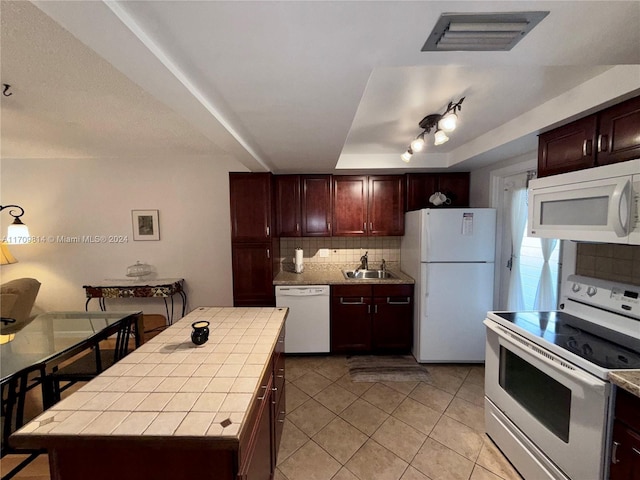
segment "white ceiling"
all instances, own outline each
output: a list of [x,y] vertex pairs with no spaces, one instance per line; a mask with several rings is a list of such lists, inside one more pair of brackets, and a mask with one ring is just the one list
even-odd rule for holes
[[[467,169],[535,150],[537,134],[552,125],[638,92],[640,85],[640,1],[369,1],[155,1],[13,2],[1,0],[2,82],[11,84],[14,95],[2,98],[2,156],[23,158],[171,156],[175,157],[232,155],[250,169],[277,172],[333,172],[338,170]],[[420,52],[421,47],[442,12],[485,12],[547,10],[551,13],[510,52]],[[458,127],[447,144],[429,148],[406,165],[398,157],[420,130],[417,124],[426,114],[442,112],[448,103],[465,96]]]

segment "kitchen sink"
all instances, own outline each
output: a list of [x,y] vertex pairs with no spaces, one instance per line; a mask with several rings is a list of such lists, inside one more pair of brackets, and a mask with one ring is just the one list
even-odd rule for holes
[[344,278],[351,279],[388,279],[397,278],[394,274],[384,270],[343,270]]

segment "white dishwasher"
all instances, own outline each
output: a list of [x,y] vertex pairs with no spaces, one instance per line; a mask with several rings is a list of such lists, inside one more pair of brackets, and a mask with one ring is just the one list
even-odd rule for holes
[[289,313],[286,320],[285,353],[330,353],[330,287],[326,285],[310,285],[296,286],[290,285],[288,286],[276,286],[276,307],[289,307]]

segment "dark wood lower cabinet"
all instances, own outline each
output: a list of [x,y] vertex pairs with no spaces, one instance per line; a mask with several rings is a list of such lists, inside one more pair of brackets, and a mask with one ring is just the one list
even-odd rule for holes
[[610,480],[640,480],[640,398],[618,388],[615,413],[615,421],[613,430],[610,469]]
[[402,353],[410,351],[412,343],[413,325],[413,284],[362,284],[358,285],[332,285],[331,312],[331,353],[380,353],[397,352]]

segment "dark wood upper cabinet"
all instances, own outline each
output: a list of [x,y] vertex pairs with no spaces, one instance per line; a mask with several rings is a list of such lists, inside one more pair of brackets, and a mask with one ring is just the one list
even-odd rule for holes
[[366,235],[367,231],[367,204],[368,198],[367,194],[368,184],[366,176],[333,176],[333,212],[332,227],[334,236],[353,236]]
[[470,185],[470,176],[469,172],[455,172],[451,173],[438,174],[438,190],[446,195],[451,201],[450,207],[468,207],[470,202],[470,197],[469,193]]
[[435,207],[429,201],[430,196],[436,192],[443,192],[451,201],[451,205],[438,207],[440,208],[453,207],[469,207],[469,197],[470,177],[468,172],[454,172],[452,173],[410,173],[406,175],[406,190],[407,192],[406,211],[410,211]]
[[331,236],[331,194],[332,188],[331,175],[300,175],[301,185],[302,210],[301,214],[302,220],[302,236],[309,237],[322,236]]
[[373,236],[400,236],[404,235],[404,177],[397,175],[390,175],[388,176],[370,176],[368,180],[368,235]]
[[391,175],[387,176],[333,176],[333,236],[400,236],[404,234],[404,178],[400,175]]
[[538,177],[541,177],[635,159],[640,156],[640,97],[636,97],[540,135],[538,155]]
[[598,165],[614,163],[640,158],[640,96],[606,109],[599,114],[599,132],[597,144],[597,161]]
[[230,185],[231,233],[233,241],[269,241],[272,237],[271,227],[272,213],[272,175],[268,173],[229,173]]
[[275,180],[276,214],[278,235],[285,237],[296,237],[301,236],[301,194],[300,175],[276,175]]
[[274,187],[273,176],[269,173],[229,173],[231,230],[232,234],[232,262],[234,306],[275,306],[275,293],[272,281],[277,267],[279,255],[279,238],[272,230],[272,220],[274,216],[274,204],[272,200]]
[[539,140],[538,163],[538,177],[568,172],[590,167],[595,164],[595,148],[597,117],[593,115],[540,135]]

